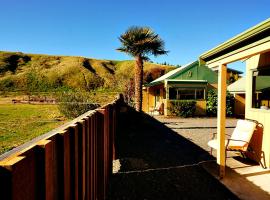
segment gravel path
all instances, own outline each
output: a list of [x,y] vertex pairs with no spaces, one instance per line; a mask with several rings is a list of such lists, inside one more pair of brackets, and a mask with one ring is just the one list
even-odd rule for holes
[[[211,162],[215,159],[208,152],[204,150],[203,145],[197,145],[193,143],[193,137],[189,134],[194,134],[199,139],[205,136],[203,133],[211,124],[208,122],[199,121],[194,123],[174,118],[163,119],[159,118],[156,119],[149,116],[131,111],[128,113],[122,113],[119,117],[119,126],[116,137],[116,150],[118,161],[115,161],[117,173],[113,174],[110,184],[108,199],[204,199],[239,199],[226,188],[204,170],[199,164],[201,162]],[[185,134],[189,136],[189,140],[185,138]],[[193,132],[193,129],[198,130]]]

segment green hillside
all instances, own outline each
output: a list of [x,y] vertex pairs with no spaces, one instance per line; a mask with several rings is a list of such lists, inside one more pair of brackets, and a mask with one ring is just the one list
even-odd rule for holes
[[[122,91],[128,80],[134,76],[134,61],[122,61],[100,60],[88,58],[71,56],[56,56],[32,54],[26,54],[18,52],[0,52],[0,91],[14,91],[37,92],[65,91],[70,90],[75,90],[90,91],[98,89],[106,89],[114,91]],[[152,63],[145,63],[144,75],[145,82],[148,82],[173,69],[173,66],[160,65]]]

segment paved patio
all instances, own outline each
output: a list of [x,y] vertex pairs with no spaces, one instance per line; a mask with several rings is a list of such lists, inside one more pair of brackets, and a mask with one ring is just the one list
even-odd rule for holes
[[[270,199],[270,169],[264,169],[256,163],[243,159],[236,153],[230,153],[227,161],[226,176],[221,182],[228,188],[236,194],[240,199],[255,200],[259,199],[262,200]],[[207,151],[209,151],[209,146],[208,148],[207,143],[212,136],[211,132],[212,133],[217,131],[216,128],[217,121],[216,118],[175,118],[177,117],[168,118],[161,116],[156,116],[155,118],[176,132],[180,135],[186,138]],[[202,164],[207,171],[218,179],[218,167],[215,162],[208,162]],[[229,118],[226,121],[226,133],[230,135],[235,127],[237,119]],[[213,156],[217,156],[215,150]]]

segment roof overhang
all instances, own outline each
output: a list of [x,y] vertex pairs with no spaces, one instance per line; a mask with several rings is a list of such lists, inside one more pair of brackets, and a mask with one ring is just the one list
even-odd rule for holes
[[182,84],[186,84],[193,85],[195,84],[198,85],[198,84],[202,85],[202,84],[204,85],[208,83],[208,81],[206,80],[178,80],[172,79],[169,79],[165,80],[168,85],[171,84],[180,84],[178,85]]
[[162,84],[164,84],[164,82],[167,84],[206,84],[209,82],[206,80],[184,80],[170,79],[166,79],[166,80],[159,82],[151,83],[144,85],[145,88],[148,87],[156,86]]
[[223,43],[208,51],[200,55],[199,59],[201,64],[205,64],[210,67],[215,67],[219,64],[227,64],[232,62],[250,57],[257,54],[265,52],[270,51],[270,18],[257,25],[241,33]]
[[165,80],[168,82],[181,82],[179,83],[183,82],[194,83],[192,82],[201,83],[207,83],[207,80],[184,80],[170,79]]
[[151,82],[147,84],[144,84],[144,87],[150,87],[159,85],[164,84],[164,80],[161,81]]

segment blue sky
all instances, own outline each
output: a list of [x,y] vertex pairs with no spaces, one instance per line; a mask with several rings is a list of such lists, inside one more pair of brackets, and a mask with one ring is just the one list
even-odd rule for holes
[[[132,58],[114,50],[121,45],[120,44],[117,37],[126,30],[129,26],[135,25],[152,27],[164,40],[166,45],[166,49],[170,51],[169,55],[151,59],[156,62],[165,62],[183,65],[198,58],[200,54],[254,25],[270,17],[269,9],[270,5],[269,0],[228,0],[224,1],[210,0],[185,1],[177,0],[138,0],[134,1],[124,0],[76,0],[71,1],[67,0],[2,0],[0,10],[0,21],[1,27],[0,36],[0,50],[15,51],[19,51],[29,53],[36,53],[58,55],[75,55],[95,58],[120,60]],[[242,64],[236,64],[235,67],[241,69]]]

